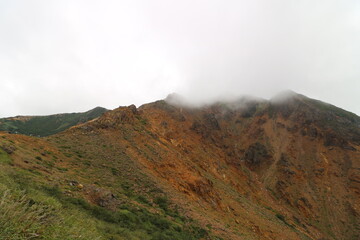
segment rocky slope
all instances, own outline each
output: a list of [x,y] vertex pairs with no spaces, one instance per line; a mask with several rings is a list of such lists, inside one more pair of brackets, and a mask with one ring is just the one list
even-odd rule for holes
[[[294,93],[285,93],[269,101],[251,98],[243,98],[233,102],[223,102],[197,108],[185,107],[170,101],[159,101],[136,108],[135,106],[123,107],[105,113],[99,118],[74,127],[45,139],[36,139],[15,135],[2,135],[2,152],[9,159],[1,164],[9,171],[23,170],[43,188],[31,187],[42,190],[56,187],[56,195],[52,190],[50,196],[63,204],[70,199],[83,199],[83,204],[72,206],[90,216],[89,221],[101,221],[100,227],[94,228],[104,239],[191,239],[243,239],[359,239],[360,185],[360,117],[328,104]],[[149,215],[164,219],[163,224],[158,223],[147,228],[133,220],[135,225],[128,225],[110,218],[104,218],[94,210],[111,214],[121,214],[126,210],[135,219],[145,212]]]

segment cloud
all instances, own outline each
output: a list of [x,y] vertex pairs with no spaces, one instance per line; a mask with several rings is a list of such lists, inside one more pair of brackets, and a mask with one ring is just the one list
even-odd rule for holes
[[356,1],[325,0],[313,1],[276,0],[234,1],[167,1],[163,0],[147,1],[84,1],[57,1],[43,0],[31,1],[9,0],[0,2],[0,110],[0,116],[23,114],[47,114],[59,112],[84,111],[99,105],[112,109],[119,105],[140,104],[166,97],[168,93],[177,92],[195,102],[209,101],[221,97],[248,94],[268,98],[284,89],[290,89],[331,103],[360,114],[359,100],[360,52],[360,3]]

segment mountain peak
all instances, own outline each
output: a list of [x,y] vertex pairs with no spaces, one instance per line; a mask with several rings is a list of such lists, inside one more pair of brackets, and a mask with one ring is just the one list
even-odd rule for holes
[[174,106],[180,106],[178,107],[188,106],[190,105],[188,101],[181,95],[177,93],[172,93],[170,94],[163,100],[167,103]]
[[282,103],[286,102],[290,100],[294,100],[296,99],[301,100],[308,97],[305,96],[300,94],[299,94],[291,90],[284,90],[286,91],[282,91],[271,98],[270,101],[273,103]]

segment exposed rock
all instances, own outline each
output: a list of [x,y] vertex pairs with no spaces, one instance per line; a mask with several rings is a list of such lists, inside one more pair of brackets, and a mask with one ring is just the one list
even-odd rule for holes
[[87,185],[83,187],[83,192],[87,195],[91,202],[100,206],[103,207],[107,208],[111,210],[116,210],[116,209],[122,202],[110,191],[97,187],[93,185]]
[[332,132],[326,132],[325,136],[324,137],[324,146],[336,146],[345,149],[355,151],[356,149],[350,145],[349,144],[345,139],[338,135]]
[[69,183],[70,186],[77,186],[79,183],[78,182],[74,180],[70,180]]
[[203,115],[204,120],[204,124],[208,129],[213,130],[220,130],[220,126],[214,114],[212,113],[207,113]]
[[12,154],[16,149],[16,147],[12,145],[5,144],[1,146],[1,149],[8,154]]
[[284,167],[288,167],[292,165],[287,156],[285,153],[282,153],[279,160],[277,164],[280,166]]
[[133,105],[131,105],[128,107],[130,111],[134,114],[138,114],[138,112],[136,106],[132,104]]
[[254,167],[255,167],[263,163],[268,161],[273,158],[272,157],[269,152],[265,145],[262,144],[258,142],[255,143],[249,146],[250,147],[246,150],[244,155],[245,161],[249,166]]

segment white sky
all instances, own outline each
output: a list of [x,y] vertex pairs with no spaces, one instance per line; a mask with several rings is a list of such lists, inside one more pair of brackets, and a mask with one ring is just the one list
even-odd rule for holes
[[360,0],[236,0],[232,1],[190,0],[131,0],[127,1],[95,0],[0,0],[0,116],[47,114],[66,112],[86,111],[96,106],[101,106],[112,109],[120,105],[141,104],[164,98],[170,93],[176,92],[196,102],[231,96],[250,95],[268,98],[285,89],[291,89],[299,93],[328,102],[360,115]]

